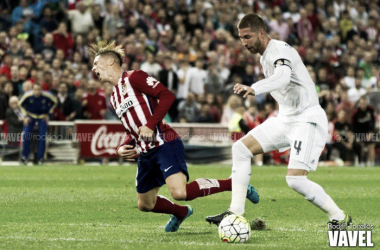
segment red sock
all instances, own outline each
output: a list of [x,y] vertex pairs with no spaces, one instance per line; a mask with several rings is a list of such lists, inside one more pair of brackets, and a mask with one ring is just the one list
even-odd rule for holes
[[175,204],[163,196],[157,196],[157,200],[155,205],[151,212],[158,213],[172,214],[178,218],[179,220],[187,216],[188,210],[186,206],[182,206]]
[[189,201],[195,199],[199,197],[202,197],[221,192],[227,191],[231,191],[232,190],[231,186],[232,184],[231,179],[221,180],[212,179],[208,179],[202,178],[203,179],[198,179],[186,185],[186,193],[187,195],[186,200]]

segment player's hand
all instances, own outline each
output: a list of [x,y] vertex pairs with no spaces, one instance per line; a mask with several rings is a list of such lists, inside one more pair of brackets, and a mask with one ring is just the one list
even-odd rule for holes
[[139,155],[139,153],[135,147],[131,145],[124,145],[119,148],[118,152],[117,152],[119,156],[123,158],[124,160],[129,161],[135,161],[135,159],[137,159]]
[[152,139],[153,135],[153,133],[154,131],[149,128],[148,127],[144,125],[139,128],[138,133],[139,137],[143,139],[143,140]]
[[48,126],[49,120],[49,115],[46,115],[44,118],[45,121]]
[[245,98],[249,95],[254,95],[255,93],[253,89],[251,87],[238,83],[236,84],[235,85],[233,89],[235,94],[245,93],[243,97]]
[[31,121],[30,117],[25,117],[23,122],[26,127]]

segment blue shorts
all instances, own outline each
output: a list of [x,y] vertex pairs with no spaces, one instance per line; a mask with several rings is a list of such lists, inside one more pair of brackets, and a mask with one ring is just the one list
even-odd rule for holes
[[145,154],[140,154],[138,161],[138,167],[136,179],[136,188],[138,193],[145,193],[151,190],[156,187],[160,187],[165,184],[166,178],[170,176],[179,172],[183,172],[189,181],[189,175],[187,170],[187,166],[185,160],[184,149],[184,145],[180,139],[176,139],[176,140],[166,143],[152,150]]

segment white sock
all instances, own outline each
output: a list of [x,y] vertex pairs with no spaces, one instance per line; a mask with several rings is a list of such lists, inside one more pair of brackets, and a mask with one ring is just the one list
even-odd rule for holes
[[228,210],[238,215],[244,214],[245,208],[245,204],[247,192],[248,185],[251,177],[251,159],[253,156],[249,149],[240,141],[234,143],[232,150],[232,158],[233,162],[232,171],[232,197],[231,204]]
[[307,176],[286,176],[286,180],[289,186],[295,191],[299,193],[305,197],[305,199],[309,201],[322,210],[329,216],[330,220],[344,220],[344,215],[343,211],[339,208],[331,198],[324,190],[320,185],[307,179]]

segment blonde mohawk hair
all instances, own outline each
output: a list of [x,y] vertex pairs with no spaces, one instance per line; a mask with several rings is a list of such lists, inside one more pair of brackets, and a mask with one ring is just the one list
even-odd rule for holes
[[115,41],[108,43],[105,41],[100,41],[95,44],[92,44],[88,45],[88,52],[90,56],[95,58],[96,56],[107,53],[111,53],[115,55],[119,59],[119,63],[121,67],[123,60],[121,59],[125,57],[125,53],[124,50],[121,45],[116,46],[115,43]]

